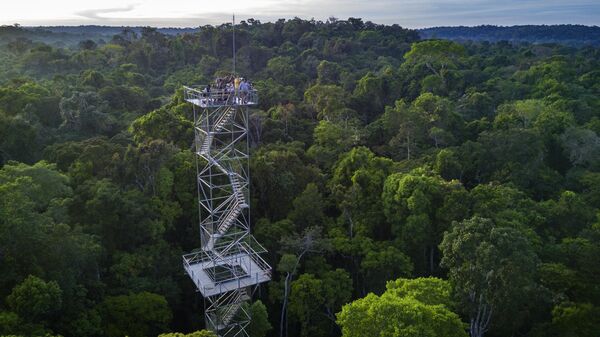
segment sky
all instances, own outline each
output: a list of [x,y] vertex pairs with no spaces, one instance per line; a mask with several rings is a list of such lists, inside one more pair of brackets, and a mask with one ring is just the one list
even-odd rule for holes
[[482,24],[505,25],[534,24],[571,24],[600,25],[600,0],[361,0],[165,0],[0,0],[0,25],[19,23],[24,26],[73,25],[111,25],[177,27],[195,27],[207,24],[220,24],[231,20],[231,14],[235,12],[237,21],[252,18],[265,22],[285,18],[299,17],[305,19],[325,20],[331,16],[342,19],[356,17],[382,24],[397,24],[410,28],[420,28],[437,26],[478,25]]

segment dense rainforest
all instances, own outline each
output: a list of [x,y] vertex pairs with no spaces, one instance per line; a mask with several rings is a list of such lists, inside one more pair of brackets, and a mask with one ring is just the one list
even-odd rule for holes
[[419,29],[420,36],[423,38],[431,38],[448,39],[458,41],[485,41],[492,42],[507,41],[520,43],[524,42],[535,43],[558,43],[566,45],[576,46],[587,45],[600,46],[600,27],[596,26],[590,26],[566,24],[560,25],[533,25],[503,26],[485,25],[470,27],[465,26],[451,27],[436,27]]
[[[252,307],[251,337],[388,336],[525,336],[538,337],[599,336],[600,313],[600,48],[580,46],[422,40],[417,32],[394,25],[379,25],[356,18],[331,19],[326,22],[295,19],[264,23],[251,19],[236,25],[237,70],[259,90],[260,104],[250,115],[253,235],[270,251],[264,258],[274,267],[273,281],[259,289]],[[199,247],[198,209],[191,106],[183,100],[182,85],[207,83],[232,71],[232,25],[227,23],[173,36],[154,29],[124,30],[105,41],[83,40],[63,47],[32,40],[19,26],[1,27],[17,37],[0,44],[0,335],[23,336],[212,336],[203,330],[203,301],[182,269],[181,255]]]

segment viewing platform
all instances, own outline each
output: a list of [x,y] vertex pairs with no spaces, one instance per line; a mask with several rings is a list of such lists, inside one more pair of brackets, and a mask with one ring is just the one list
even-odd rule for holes
[[258,102],[258,95],[256,89],[241,90],[217,89],[213,88],[211,89],[207,86],[203,86],[195,88],[184,86],[184,99],[188,102],[203,108],[207,108],[225,106],[231,105],[248,106],[256,105]]
[[[241,242],[236,244],[234,248],[229,250],[223,255],[216,254],[217,249],[206,251],[200,251],[184,255],[183,260],[184,268],[204,297],[212,296],[224,293],[245,287],[256,285],[270,280],[271,276],[271,268],[259,255],[264,248],[257,250],[253,248],[246,242]],[[254,243],[258,244],[254,239]]]

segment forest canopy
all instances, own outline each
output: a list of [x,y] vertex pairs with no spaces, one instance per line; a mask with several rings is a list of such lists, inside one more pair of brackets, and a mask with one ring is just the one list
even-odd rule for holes
[[[263,23],[253,19],[236,24],[236,68],[259,92],[260,104],[249,113],[252,232],[269,251],[265,258],[274,269],[273,280],[259,290],[252,307],[251,337],[342,336],[596,336],[600,328],[600,170],[600,51],[598,47],[481,41],[460,43],[442,39],[422,39],[417,31],[350,18],[322,21],[295,19]],[[148,27],[123,30],[100,39],[89,38],[94,29],[83,31],[79,40],[60,43],[60,32],[29,30],[18,26],[2,27],[0,46],[0,336],[215,336],[203,328],[203,303],[181,266],[181,255],[199,246],[198,207],[192,106],[183,99],[182,85],[205,84],[232,71],[232,25],[226,24],[173,34]]]

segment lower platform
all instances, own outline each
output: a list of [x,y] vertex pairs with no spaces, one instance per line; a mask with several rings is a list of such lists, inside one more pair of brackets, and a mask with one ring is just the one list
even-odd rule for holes
[[217,258],[213,256],[208,252],[200,252],[188,254],[183,256],[185,270],[204,297],[208,297],[228,292],[243,287],[253,286],[270,280],[271,276],[271,269],[261,257],[257,254],[253,254],[245,252],[239,252],[235,254]]

